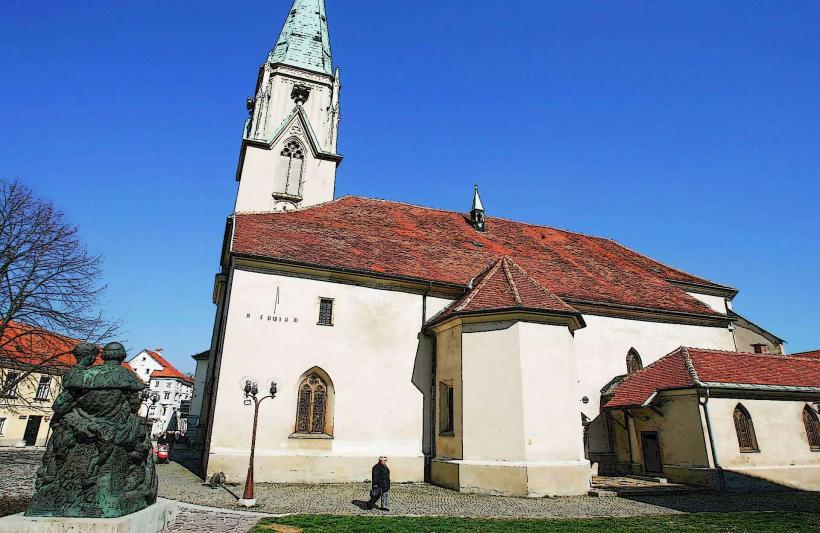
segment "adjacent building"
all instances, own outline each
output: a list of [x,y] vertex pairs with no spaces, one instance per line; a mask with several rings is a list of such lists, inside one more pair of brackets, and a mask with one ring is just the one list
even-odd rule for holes
[[49,434],[49,423],[53,414],[52,405],[61,390],[61,378],[76,362],[71,352],[78,341],[38,328],[10,321],[5,327],[0,344],[0,446],[44,446]]
[[[490,216],[475,188],[470,211],[457,212],[362,197],[334,198],[336,168],[343,159],[337,148],[340,114],[340,70],[333,65],[324,0],[295,0],[276,43],[260,68],[244,131],[236,177],[239,183],[234,211],[228,219],[213,296],[217,307],[212,344],[204,361],[200,421],[205,433],[203,459],[207,475],[221,471],[237,482],[245,477],[254,413],[244,396],[245,381],[256,380],[263,391],[271,378],[279,382],[279,395],[261,408],[256,445],[256,482],[346,482],[367,480],[376,457],[388,455],[394,481],[428,481],[461,491],[523,496],[586,494],[593,472],[641,471],[634,426],[626,442],[634,446],[630,457],[613,440],[627,423],[614,407],[635,408],[610,402],[633,380],[623,378],[682,346],[695,346],[738,358],[737,364],[757,366],[759,359],[729,352],[746,351],[761,338],[776,353],[783,342],[732,311],[736,289],[651,259],[610,239]],[[699,406],[679,419],[668,413],[663,419],[673,432],[656,431],[660,444],[704,417]],[[695,458],[705,480],[718,465],[727,470],[739,464],[729,460],[729,438],[720,437],[726,460],[718,464],[704,455]],[[796,438],[782,441],[782,455],[809,466],[814,464]],[[811,396],[772,396],[759,400],[792,406],[810,401]],[[787,483],[777,467],[744,471]],[[714,406],[714,431],[729,432],[731,427]],[[697,383],[683,404],[694,407],[702,392]],[[808,386],[781,382],[774,376],[770,386]],[[778,416],[767,406],[759,418]],[[657,405],[640,406],[654,415]],[[667,463],[672,474],[682,463]]]
[[149,350],[144,349],[126,363],[147,384],[152,397],[157,397],[157,402],[150,402],[143,408],[147,410],[148,421],[152,423],[152,435],[156,436],[165,431],[179,431],[184,433],[188,428],[187,413],[192,397],[194,381],[191,377],[179,371],[161,355],[162,349]]
[[625,474],[661,475],[678,482],[702,485],[721,490],[789,489],[820,490],[820,358],[730,352],[681,347],[648,366],[629,375],[606,396],[604,412],[609,422],[609,439],[616,455],[615,472]]

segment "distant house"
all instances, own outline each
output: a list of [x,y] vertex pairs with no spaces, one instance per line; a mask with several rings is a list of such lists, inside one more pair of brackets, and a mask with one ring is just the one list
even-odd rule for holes
[[164,431],[179,431],[184,432],[187,428],[187,419],[181,416],[182,406],[185,401],[186,410],[191,401],[193,389],[193,380],[187,375],[179,371],[161,355],[161,349],[152,350],[144,349],[127,363],[140,378],[147,383],[152,396],[157,396],[158,400],[155,404],[149,404],[148,413],[149,421],[153,422],[152,435],[157,435]]
[[61,377],[76,363],[71,351],[80,342],[43,329],[11,321],[6,327],[0,340],[0,446],[44,446],[48,437],[53,402],[61,390]]
[[681,347],[650,365],[629,375],[620,383],[604,391],[603,407],[608,419],[609,437],[616,456],[616,473],[660,475],[677,482],[703,485],[720,490],[774,489],[778,488],[820,491],[820,423],[817,412],[820,407],[820,358],[732,352]]

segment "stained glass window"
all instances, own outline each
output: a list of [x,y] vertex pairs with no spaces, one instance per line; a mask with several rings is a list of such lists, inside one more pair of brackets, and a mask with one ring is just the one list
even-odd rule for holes
[[327,423],[327,413],[328,391],[326,383],[318,374],[313,373],[304,379],[299,389],[296,420],[296,432],[310,434],[328,434]]
[[802,417],[811,450],[816,451],[820,451],[820,423],[818,420],[818,416],[809,406],[805,406]]
[[738,404],[735,409],[733,415],[736,431],[741,452],[754,452],[759,451],[757,443],[752,420],[747,410],[742,405]]

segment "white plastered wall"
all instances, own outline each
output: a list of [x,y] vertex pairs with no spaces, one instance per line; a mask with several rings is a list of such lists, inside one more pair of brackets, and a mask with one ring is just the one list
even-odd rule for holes
[[[270,211],[274,209],[275,200],[273,196],[274,188],[274,174],[278,167],[278,160],[284,144],[293,137],[298,138],[305,152],[302,194],[303,201],[298,206],[303,207],[333,200],[335,182],[336,162],[316,158],[304,136],[300,134],[284,134],[271,149],[254,146],[247,146],[245,155],[235,209],[238,212],[247,212]],[[294,116],[294,121],[298,123],[298,118]]]
[[[419,481],[423,479],[424,397],[429,394],[431,369],[430,343],[419,340],[423,317],[422,295],[267,273],[235,269],[221,363],[208,468],[210,472],[223,471],[234,481],[244,478],[251,437],[253,409],[244,405],[240,382],[244,376],[254,376],[262,382],[275,376],[280,383],[278,396],[261,404],[256,453],[256,481],[361,481],[369,478],[370,468],[380,454],[389,456],[395,481]],[[330,376],[335,393],[333,440],[317,440],[289,438],[294,433],[298,379],[312,367],[319,367]],[[333,326],[318,326],[319,298],[330,298],[334,300]],[[427,317],[441,310],[448,301],[427,297]]]
[[[708,406],[720,466],[726,471],[727,485],[731,488],[756,488],[768,481],[775,485],[804,490],[820,490],[820,452],[811,451],[802,418],[802,412],[807,403],[800,401],[719,398],[711,397]],[[759,449],[756,453],[740,452],[733,416],[734,409],[739,403],[743,405],[751,417]]]

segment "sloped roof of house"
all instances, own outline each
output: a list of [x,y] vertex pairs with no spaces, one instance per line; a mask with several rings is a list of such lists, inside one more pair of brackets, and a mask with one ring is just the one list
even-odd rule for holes
[[496,261],[484,272],[480,274],[473,284],[473,288],[462,297],[454,302],[430,320],[430,325],[442,322],[453,316],[505,311],[529,311],[555,313],[567,315],[576,315],[581,322],[583,321],[578,311],[550,292],[542,286],[507,255]]
[[8,359],[22,364],[48,368],[67,369],[73,366],[76,361],[72,353],[73,349],[82,342],[41,328],[12,321],[8,323],[0,340],[0,359]]
[[284,213],[236,213],[231,250],[234,254],[292,264],[468,288],[473,280],[502,257],[509,257],[543,288],[569,305],[582,302],[609,304],[715,317],[717,313],[673,283],[680,282],[734,293],[732,289],[662,264],[608,239],[487,216],[485,232],[476,231],[465,214],[375,199],[348,196],[299,211]]
[[[85,342],[36,327],[12,321],[6,327],[0,345],[0,365],[3,359],[12,361],[30,367],[37,367],[44,370],[67,371],[76,364],[76,359],[72,352],[75,347],[83,342]],[[93,365],[103,364],[102,353],[102,346],[98,346],[98,354]],[[132,372],[135,376],[139,377],[128,364],[122,361],[121,366]]]
[[161,355],[157,351],[149,350],[144,350],[164,368],[162,369],[151,372],[150,377],[153,378],[160,378],[179,379],[189,384],[193,384],[193,380],[188,376],[179,371]]
[[613,397],[605,404],[605,408],[646,406],[658,391],[698,387],[706,387],[754,390],[783,390],[820,392],[820,359],[789,356],[722,351],[694,348],[680,347],[647,367],[626,377],[615,389]]

